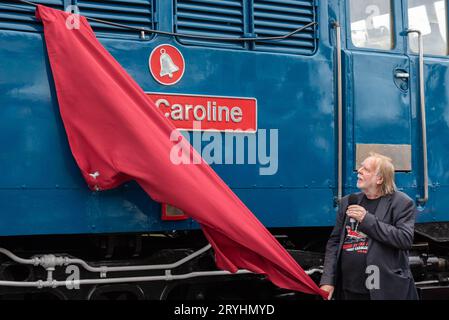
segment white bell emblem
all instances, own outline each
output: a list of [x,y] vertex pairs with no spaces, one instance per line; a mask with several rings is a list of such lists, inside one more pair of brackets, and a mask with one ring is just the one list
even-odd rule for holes
[[173,77],[173,73],[178,71],[179,67],[174,63],[171,57],[167,54],[165,49],[161,49],[160,52],[161,53],[160,60],[160,65],[161,67],[160,72],[160,76],[162,77],[166,75],[167,75],[171,78]]

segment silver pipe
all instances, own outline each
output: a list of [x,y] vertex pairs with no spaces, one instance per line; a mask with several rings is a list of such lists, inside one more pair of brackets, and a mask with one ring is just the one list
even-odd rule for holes
[[105,266],[99,267],[93,267],[89,265],[84,261],[80,259],[67,259],[67,264],[78,264],[82,266],[87,270],[93,272],[99,272],[103,273],[112,272],[135,271],[156,270],[174,269],[187,262],[193,259],[207,251],[211,248],[210,244],[206,245],[206,246],[199,250],[176,262],[171,264],[151,265],[130,266],[116,267],[109,267]]
[[338,156],[338,160],[337,192],[337,199],[339,204],[342,197],[343,191],[342,181],[343,179],[342,169],[343,143],[343,118],[342,114],[343,110],[342,99],[342,71],[341,48],[341,27],[338,21],[335,21],[333,25],[336,30],[336,43],[337,77],[337,95],[338,117]]
[[314,268],[312,269],[307,270],[304,272],[308,275],[310,275],[316,273],[323,273],[323,270],[319,268]]
[[440,283],[440,281],[438,280],[428,280],[430,281],[425,281],[415,282],[415,285],[421,285],[436,284]]
[[[94,279],[74,280],[58,281],[54,280],[50,281],[44,281],[40,280],[31,282],[5,281],[0,281],[0,286],[17,287],[54,288],[64,286],[73,286],[99,284],[104,284],[137,282],[158,281],[166,281],[190,279],[191,278],[207,276],[213,276],[232,275],[234,274],[227,271],[205,271],[203,272],[193,272],[181,275],[175,275],[167,274],[163,276],[153,276],[131,277],[126,277],[103,279]],[[250,274],[251,272],[247,270],[238,270],[235,274]]]
[[445,279],[437,280],[431,280],[415,282],[415,285],[421,285],[438,284],[443,283],[449,281],[449,278],[443,278]]
[[34,265],[38,265],[38,261],[36,258],[30,259],[24,259],[19,257],[15,255],[11,252],[10,251],[3,248],[0,248],[0,253],[4,254],[5,255],[12,260],[20,264]]
[[49,260],[45,257],[52,257],[55,265],[68,265],[72,264],[81,265],[86,270],[91,272],[102,273],[113,272],[134,271],[157,270],[173,269],[197,257],[210,249],[211,245],[209,244],[201,249],[174,263],[169,264],[153,265],[126,266],[118,267],[109,267],[105,266],[97,267],[93,267],[86,263],[84,260],[58,257],[50,255],[42,256],[41,258],[37,257],[30,259],[22,259],[6,249],[0,248],[0,253],[4,254],[14,261],[21,264],[42,265],[45,267]]
[[204,247],[203,248],[172,264],[168,264],[149,266],[139,266],[117,267],[111,267],[107,269],[110,271],[127,271],[150,270],[173,269],[174,269],[191,260],[199,256],[210,249],[211,245],[209,244]]
[[423,151],[422,158],[423,162],[424,196],[418,199],[419,202],[423,203],[427,202],[429,197],[428,192],[428,169],[427,148],[426,125],[426,115],[425,94],[424,71],[424,63],[423,42],[422,35],[421,31],[413,29],[406,30],[407,35],[411,33],[418,33],[419,51],[419,78],[420,100],[421,121],[422,141],[422,145]]
[[66,261],[65,265],[78,265],[82,266],[85,270],[92,272],[97,272],[95,273],[101,272],[99,273],[104,273],[108,272],[108,268],[107,266],[97,267],[93,267],[88,264],[83,260],[79,259],[67,259],[67,263]]
[[[182,280],[199,277],[216,276],[231,275],[252,274],[252,272],[244,269],[233,273],[226,271],[209,271],[195,272],[179,275],[173,275],[169,272],[162,276],[152,276],[130,277],[126,277],[103,279],[65,280],[67,281],[48,280],[44,281],[40,280],[31,282],[5,281],[0,281],[0,286],[15,287],[24,287],[47,288],[54,288],[64,286],[68,287],[69,286],[74,287],[82,285],[104,284],[123,283],[157,281],[165,281]],[[322,270],[316,268],[305,271],[308,275],[318,272],[322,273]]]
[[[0,253],[4,253],[6,255],[12,260],[21,264],[32,264],[36,266],[41,265],[47,268],[47,271],[54,271],[54,266],[61,265],[81,265],[85,270],[96,273],[118,272],[129,271],[163,270],[174,269],[204,253],[212,247],[209,244],[199,250],[176,262],[171,264],[149,265],[114,267],[100,266],[102,267],[92,267],[83,260],[79,259],[73,259],[65,257],[58,257],[51,255],[47,255],[42,257],[51,257],[55,261],[53,265],[49,266],[45,265],[44,261],[48,263],[47,261],[38,257],[31,259],[23,259],[18,257],[6,249],[0,248]],[[323,272],[318,268],[305,271],[308,275],[318,272]]]

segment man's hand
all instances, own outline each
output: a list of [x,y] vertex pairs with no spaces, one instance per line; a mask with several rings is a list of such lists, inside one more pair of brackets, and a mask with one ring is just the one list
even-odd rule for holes
[[331,285],[324,285],[319,288],[329,293],[328,298],[328,300],[332,300],[330,299],[332,298],[335,287]]
[[350,205],[347,210],[346,212],[347,216],[356,220],[360,223],[362,222],[367,212],[366,209],[361,206],[357,205]]

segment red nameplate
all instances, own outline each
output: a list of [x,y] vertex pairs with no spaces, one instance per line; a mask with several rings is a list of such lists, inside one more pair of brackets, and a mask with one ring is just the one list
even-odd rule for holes
[[155,93],[147,93],[148,97],[157,105],[166,117],[172,121],[176,128],[191,131],[195,130],[208,131],[232,131],[257,132],[257,102],[255,98],[247,98],[208,96],[177,94]]

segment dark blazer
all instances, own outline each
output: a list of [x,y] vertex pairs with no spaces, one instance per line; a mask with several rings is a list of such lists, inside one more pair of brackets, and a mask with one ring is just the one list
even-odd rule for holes
[[[401,300],[412,300],[419,299],[409,265],[408,256],[408,251],[413,244],[414,228],[416,213],[414,201],[403,192],[397,191],[393,193],[382,197],[375,213],[368,212],[363,220],[359,225],[358,230],[366,234],[368,238],[367,266],[373,265],[378,267],[380,276],[379,289],[370,289],[371,300],[388,300],[392,299]],[[345,226],[348,218],[346,214],[349,196],[345,196],[341,200],[336,222],[327,245],[323,274],[321,278],[321,285],[331,285],[335,286],[334,294],[336,299],[341,298],[341,281],[339,260],[345,236]],[[364,194],[360,192],[357,196],[360,204]]]

